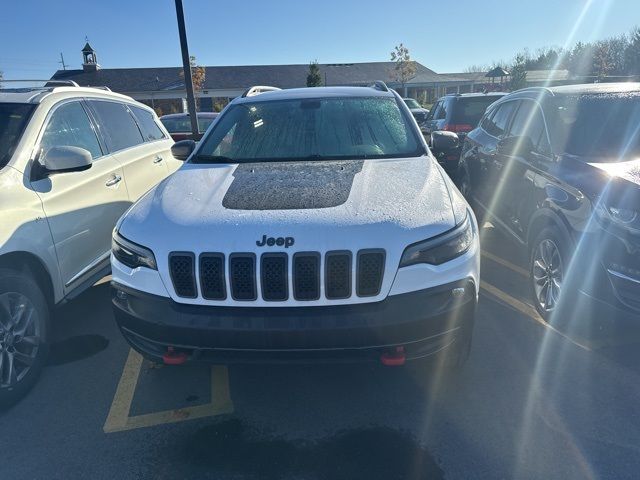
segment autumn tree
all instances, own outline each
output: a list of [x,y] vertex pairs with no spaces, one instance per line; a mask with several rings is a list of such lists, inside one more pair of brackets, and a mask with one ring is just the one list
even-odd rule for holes
[[[204,86],[205,79],[206,73],[205,67],[197,65],[196,58],[195,56],[190,56],[190,68],[193,87],[194,91],[194,95],[196,95],[196,104],[199,108],[199,100],[197,96],[197,92],[201,91]],[[179,75],[184,79],[184,74],[182,70]]]
[[511,91],[521,89],[526,87],[526,74],[527,67],[526,63],[526,59],[525,54],[521,53],[516,55],[512,65],[510,67],[510,87]]
[[315,87],[322,86],[322,79],[320,73],[319,65],[316,59],[315,61],[310,62],[309,67],[309,71],[307,76],[306,83],[307,87]]
[[395,63],[393,75],[395,81],[399,83],[402,87],[404,89],[406,83],[416,75],[416,63],[411,59],[409,51],[401,42],[399,45],[395,46],[393,51],[391,53],[391,61]]

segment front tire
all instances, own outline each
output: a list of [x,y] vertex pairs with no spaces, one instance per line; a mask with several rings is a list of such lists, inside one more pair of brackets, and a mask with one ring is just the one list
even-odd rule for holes
[[0,408],[9,407],[25,396],[35,383],[45,364],[48,352],[49,328],[49,307],[41,288],[29,273],[10,269],[0,268]]
[[545,321],[549,321],[553,313],[558,308],[563,290],[563,285],[570,259],[569,241],[555,227],[545,227],[536,237],[531,246],[529,266],[530,274],[530,288],[535,308]]

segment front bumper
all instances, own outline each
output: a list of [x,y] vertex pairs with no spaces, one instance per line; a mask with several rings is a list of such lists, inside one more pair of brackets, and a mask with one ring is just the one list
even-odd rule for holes
[[[137,291],[114,282],[112,300],[116,320],[123,334],[132,347],[147,357],[158,358],[170,347],[187,354],[190,360],[221,361],[257,361],[326,360],[378,359],[381,352],[395,346],[405,346],[408,359],[426,356],[444,350],[462,336],[471,336],[477,297],[473,280],[464,280],[432,288],[391,296],[380,302],[360,304],[304,307],[223,307],[180,304],[168,298]],[[455,296],[453,289],[463,289]]]

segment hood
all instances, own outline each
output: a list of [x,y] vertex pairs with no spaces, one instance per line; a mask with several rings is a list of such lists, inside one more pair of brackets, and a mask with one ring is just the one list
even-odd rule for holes
[[209,165],[188,163],[149,192],[132,207],[120,225],[120,232],[132,241],[141,243],[163,256],[170,250],[237,252],[262,252],[255,243],[264,237],[294,237],[295,243],[288,251],[323,251],[337,249],[387,248],[398,245],[399,256],[406,245],[437,235],[454,227],[456,223],[448,188],[440,170],[431,158],[423,156],[418,158],[353,161],[326,161]]
[[640,187],[640,158],[632,160],[619,162],[589,162],[589,165],[595,167],[609,175],[610,177],[623,179]]

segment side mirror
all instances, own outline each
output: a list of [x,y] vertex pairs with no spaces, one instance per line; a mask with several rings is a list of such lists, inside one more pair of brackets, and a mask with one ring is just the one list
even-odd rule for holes
[[501,139],[496,146],[498,153],[509,155],[529,155],[534,149],[533,141],[527,136],[514,136]]
[[92,161],[91,153],[87,150],[79,147],[69,146],[53,146],[46,151],[40,161],[41,164],[47,172],[56,172],[56,173],[86,170],[91,167]]
[[171,148],[171,152],[175,159],[182,161],[185,161],[191,154],[195,149],[197,143],[193,140],[182,140],[175,143]]
[[436,131],[431,133],[432,147],[432,151],[439,153],[444,152],[455,149],[459,147],[460,143],[458,135],[454,132],[444,131]]

